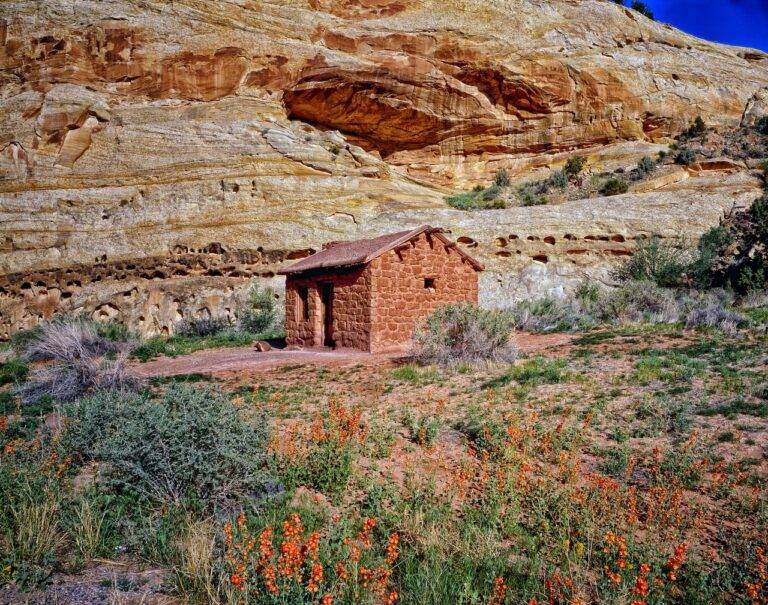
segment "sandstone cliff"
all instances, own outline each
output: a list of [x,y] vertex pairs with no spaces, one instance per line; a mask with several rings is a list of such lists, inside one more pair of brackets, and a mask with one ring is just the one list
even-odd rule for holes
[[558,164],[577,151],[590,156],[592,168],[620,165],[656,149],[700,114],[711,125],[736,125],[764,106],[768,84],[768,57],[761,52],[706,43],[605,0],[176,0],[16,0],[0,4],[0,338],[55,311],[83,308],[96,316],[120,318],[148,333],[172,330],[173,322],[188,314],[233,313],[238,294],[253,275],[270,279],[281,262],[303,256],[326,240],[370,235],[428,222],[448,228],[489,265],[483,293],[488,304],[503,304],[513,297],[560,288],[586,272],[599,277],[617,257],[631,253],[631,238],[650,232],[694,237],[734,205],[749,204],[758,184],[745,171],[685,173],[622,197],[468,214],[446,208],[444,193],[485,181],[502,166],[515,175]]

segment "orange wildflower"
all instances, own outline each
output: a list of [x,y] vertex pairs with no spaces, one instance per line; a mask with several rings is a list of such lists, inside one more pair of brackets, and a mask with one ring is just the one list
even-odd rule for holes
[[502,605],[505,599],[506,595],[507,588],[503,577],[497,577],[494,581],[493,589],[489,601],[489,605]]

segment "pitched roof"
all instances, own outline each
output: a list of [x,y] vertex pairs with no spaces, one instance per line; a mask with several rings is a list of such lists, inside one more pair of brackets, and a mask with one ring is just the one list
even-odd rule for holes
[[345,242],[335,242],[327,245],[323,250],[303,259],[288,267],[280,270],[279,273],[284,275],[300,273],[312,270],[327,268],[349,267],[367,264],[384,253],[399,247],[409,242],[419,235],[426,233],[434,236],[441,240],[445,245],[454,249],[472,265],[478,272],[483,270],[483,265],[463,251],[453,242],[443,235],[442,229],[432,227],[428,225],[424,225],[415,229],[388,234],[374,238],[357,240]]

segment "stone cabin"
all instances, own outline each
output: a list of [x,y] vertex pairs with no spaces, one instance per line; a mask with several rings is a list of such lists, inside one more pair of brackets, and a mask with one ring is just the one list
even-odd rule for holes
[[301,260],[279,273],[286,275],[286,339],[288,345],[352,348],[373,352],[401,350],[409,346],[416,322],[439,307],[451,303],[467,301],[478,303],[478,272],[483,271],[483,266],[446,237],[441,229],[423,226],[413,230],[397,232],[371,239],[326,244],[321,251]]

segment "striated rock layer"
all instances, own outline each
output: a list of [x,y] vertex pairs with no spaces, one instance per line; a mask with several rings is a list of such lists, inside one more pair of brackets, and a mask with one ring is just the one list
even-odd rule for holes
[[617,258],[630,253],[634,236],[655,232],[695,237],[735,204],[746,205],[756,192],[757,180],[723,166],[683,174],[618,198],[468,214],[446,208],[444,193],[483,182],[502,166],[515,175],[561,163],[577,150],[591,157],[592,169],[631,163],[701,115],[709,125],[753,124],[768,99],[768,56],[756,51],[706,43],[604,0],[176,0],[8,0],[0,6],[0,338],[56,312],[83,309],[97,317],[122,319],[146,333],[171,332],[175,321],[187,315],[232,314],[243,289],[254,276],[270,280],[281,263],[308,253],[326,240],[373,235],[427,222],[448,228],[489,265],[481,294],[487,304],[507,304],[512,298],[564,288],[585,274],[601,276]]

